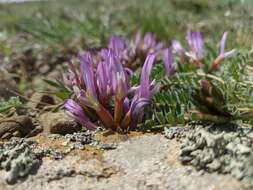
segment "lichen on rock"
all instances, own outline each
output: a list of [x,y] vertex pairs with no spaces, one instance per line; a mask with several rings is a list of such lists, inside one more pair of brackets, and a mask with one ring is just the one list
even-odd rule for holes
[[38,156],[32,151],[31,146],[33,146],[34,142],[33,141],[29,141],[22,139],[21,140],[15,139],[10,140],[12,141],[7,142],[0,146],[0,169],[3,169],[7,171],[6,180],[10,184],[14,183],[20,178],[26,177],[28,174],[40,164],[40,160]]
[[253,179],[253,169],[252,165],[248,164],[253,158],[252,152],[253,148],[253,131],[248,128],[243,128],[232,126],[218,126],[212,125],[206,127],[200,126],[196,126],[193,130],[189,131],[182,143],[180,157],[179,157],[182,163],[192,165],[198,170],[203,170],[209,172],[216,172],[225,174],[230,173],[238,179],[245,181],[250,178]]

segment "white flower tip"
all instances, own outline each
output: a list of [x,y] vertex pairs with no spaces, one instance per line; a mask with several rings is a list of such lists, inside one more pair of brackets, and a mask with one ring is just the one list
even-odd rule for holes
[[236,49],[232,49],[232,50],[225,53],[224,54],[224,58],[227,58],[232,57],[236,55],[237,51]]

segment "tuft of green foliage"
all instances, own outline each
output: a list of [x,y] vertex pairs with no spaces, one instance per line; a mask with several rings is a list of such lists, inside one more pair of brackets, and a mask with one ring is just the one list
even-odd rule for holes
[[[222,123],[233,122],[239,120],[249,124],[253,123],[253,56],[253,51],[247,51],[245,52],[239,52],[237,56],[234,58],[224,62],[216,72],[212,74],[205,73],[205,67],[202,69],[196,69],[186,64],[179,67],[177,73],[171,76],[165,76],[163,64],[157,64],[153,70],[152,77],[160,83],[160,91],[154,96],[152,104],[150,108],[145,111],[145,123],[139,125],[141,130],[152,130],[166,126],[183,125],[191,121],[197,121],[201,120],[209,122]],[[204,90],[202,84],[204,79],[210,83]],[[212,56],[210,56],[210,60],[212,60]],[[208,64],[208,59],[206,64]]]
[[57,97],[61,99],[61,100],[65,100],[69,98],[70,98],[70,97],[72,94],[70,90],[66,87],[65,86],[62,82],[57,80],[55,81],[44,79],[44,82],[48,84],[50,86],[56,89],[55,90],[55,91],[51,93],[53,94]]
[[145,123],[139,125],[140,130],[157,130],[164,127],[165,125],[168,126],[183,125],[190,121],[192,116],[190,112],[193,108],[193,104],[191,100],[191,95],[194,89],[198,86],[198,82],[201,77],[196,74],[196,69],[191,66],[186,64],[181,66],[178,72],[171,76],[166,76],[164,71],[164,67],[163,63],[155,65],[152,72],[152,78],[158,82],[160,86],[160,91],[154,95],[153,100],[150,107],[146,109],[144,117]]
[[17,110],[23,107],[23,103],[20,101],[19,97],[12,97],[7,101],[0,102],[0,116],[1,114],[5,115],[9,114],[11,111],[16,110]]

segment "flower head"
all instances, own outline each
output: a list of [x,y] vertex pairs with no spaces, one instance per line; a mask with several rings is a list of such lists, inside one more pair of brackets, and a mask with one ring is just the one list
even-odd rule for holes
[[188,43],[191,48],[191,52],[190,52],[186,54],[194,60],[202,60],[204,57],[204,51],[203,47],[204,43],[203,41],[202,34],[199,32],[188,32],[187,36],[186,37]]
[[176,51],[180,56],[184,56],[185,52],[185,50],[182,46],[180,42],[176,40],[172,40],[172,48],[176,50]]
[[[144,107],[150,103],[153,94],[155,90],[155,82],[150,80],[149,78],[155,58],[155,54],[148,55],[148,56],[143,66],[141,74],[140,85],[134,88],[130,88],[130,84],[128,79],[129,75],[129,69],[126,69],[120,58],[121,45],[116,43],[119,39],[113,37],[111,44],[111,48],[101,50],[101,51],[97,53],[103,57],[97,64],[94,63],[94,59],[90,52],[87,53],[79,58],[80,62],[80,72],[74,71],[71,64],[70,72],[72,77],[81,81],[81,85],[77,85],[74,83],[68,83],[72,85],[72,89],[75,95],[75,101],[70,99],[65,103],[65,107],[78,122],[86,126],[90,125],[91,121],[89,119],[93,113],[92,121],[94,121],[94,117],[96,117],[96,121],[100,121],[105,127],[114,130],[128,130],[136,127],[137,124],[142,117]],[[93,129],[95,127],[89,127],[89,129]]]
[[149,99],[151,95],[150,87],[151,83],[150,79],[149,78],[152,68],[153,65],[155,60],[155,54],[149,54],[146,59],[142,69],[140,83],[140,87],[138,91],[139,91],[139,97],[147,98]]
[[117,36],[113,35],[110,40],[108,46],[109,49],[113,50],[118,57],[123,58],[127,52],[128,50],[128,48],[125,40],[124,39]]
[[233,49],[227,52],[225,52],[225,45],[228,33],[229,32],[225,32],[222,37],[220,44],[220,52],[219,57],[222,59],[230,57],[234,55],[235,55],[236,51],[237,50]]
[[[186,51],[182,46],[177,40],[173,40],[172,43],[172,47],[180,57],[181,62],[184,62],[186,56],[187,57],[189,58],[189,62],[194,64],[200,67],[201,66],[203,65],[204,57],[205,59],[204,45],[204,41],[201,33],[199,32],[188,32],[186,36],[186,39],[190,47],[190,51]],[[218,57],[214,60],[212,65],[208,72],[210,72],[216,68],[217,68],[224,59],[232,56],[235,55],[236,51],[235,49],[226,52],[225,49],[225,45],[228,33],[229,32],[225,32],[222,37],[221,41],[220,42],[220,48]]]
[[164,46],[164,44],[157,41],[154,34],[150,33],[149,32],[144,35],[142,39],[142,36],[141,31],[138,31],[136,34],[135,39],[132,43],[131,45],[132,47],[132,51],[134,52],[135,56],[139,57],[143,60],[145,60],[147,56],[148,55],[150,54],[159,52]]
[[112,87],[110,75],[110,71],[107,62],[103,61],[102,61],[100,62],[99,62],[96,73],[96,82],[99,94],[99,96],[100,100],[107,101],[108,99],[112,94]]
[[128,111],[126,114],[122,123],[124,129],[127,126],[131,127],[128,129],[134,129],[137,125],[138,121],[143,119],[142,118],[144,113],[144,107],[151,103],[151,96],[155,93],[154,89],[154,82],[151,82],[149,77],[155,60],[155,56],[154,54],[150,54],[146,59],[146,60],[142,69],[140,83],[139,87],[135,90],[135,94],[132,100]]
[[112,87],[114,94],[121,99],[125,97],[128,90],[128,80],[127,76],[126,71],[123,66],[123,65],[120,61],[119,57],[112,51],[110,51],[110,56],[109,63],[111,71],[111,75]]
[[174,60],[172,51],[172,47],[168,47],[170,48],[166,48],[163,52],[164,58],[165,70],[167,75],[173,75],[175,73],[175,69],[173,65],[174,64]]
[[229,32],[225,32],[222,37],[222,38],[220,42],[220,49],[218,57],[214,60],[209,70],[209,72],[211,72],[217,68],[225,58],[228,58],[234,56],[236,53],[236,49],[232,49],[232,50],[226,52],[225,49],[225,45],[228,33]]
[[79,94],[78,93],[78,98],[82,99],[85,105],[92,107],[97,107],[98,105],[98,100],[96,88],[94,70],[92,57],[90,52],[88,52],[82,56],[79,57],[80,63],[80,69],[81,81],[82,79],[84,86],[85,84],[85,90],[81,90]]

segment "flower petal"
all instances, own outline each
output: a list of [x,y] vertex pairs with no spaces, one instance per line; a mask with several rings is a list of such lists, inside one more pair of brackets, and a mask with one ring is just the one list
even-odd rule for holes
[[225,32],[222,37],[220,44],[220,54],[224,54],[225,52],[225,45],[228,33],[229,32]]
[[120,61],[118,56],[111,50],[110,51],[110,58],[111,76],[111,80],[113,92],[116,93],[114,94],[120,96],[120,98],[124,98],[127,94],[128,88],[128,79],[126,71],[123,67],[122,63]]
[[150,100],[147,98],[140,98],[136,101],[135,102],[131,109],[132,109],[131,112],[133,118],[138,118],[138,115],[140,115],[142,111],[142,110],[146,105],[150,104]]
[[65,102],[64,106],[75,120],[88,129],[95,130],[93,129],[97,128],[97,126],[90,122],[90,121],[83,111],[82,107],[77,103],[74,101],[70,99]]
[[200,32],[188,32],[187,35],[186,40],[187,38],[188,43],[191,48],[191,49],[193,56],[190,57],[197,59],[198,60],[203,59],[204,55],[204,48],[203,50],[204,43],[203,38]]
[[142,37],[141,32],[139,29],[138,32],[136,34],[135,39],[133,44],[134,48],[137,48],[138,45],[141,41],[141,35]]
[[180,42],[176,40],[172,40],[172,44],[173,50],[174,48],[179,55],[183,55],[185,52],[185,51]]
[[155,60],[155,54],[149,54],[146,59],[144,65],[142,69],[140,83],[140,87],[138,91],[139,91],[140,95],[140,97],[150,97],[150,90],[149,85],[150,87],[150,81],[149,77],[152,69],[153,64]]
[[82,76],[83,80],[85,84],[86,90],[89,94],[91,94],[94,99],[97,99],[97,97],[94,78],[93,64],[91,56],[92,55],[88,52],[83,56],[80,57],[80,72]]
[[172,51],[172,47],[168,47],[170,48],[166,48],[163,52],[164,62],[166,73],[166,74],[171,75],[175,73],[175,70],[173,66],[174,62],[173,54]]
[[156,42],[155,39],[154,34],[150,33],[146,33],[144,37],[143,44],[143,49],[146,50],[147,50],[156,46]]
[[237,50],[235,49],[232,50],[227,52],[225,52],[224,57],[226,58],[233,57],[237,52]]
[[126,43],[124,39],[117,36],[112,36],[109,43],[108,47],[111,49],[115,52],[117,56],[122,56],[125,51],[127,48],[127,47]]
[[110,74],[106,72],[106,63],[104,62],[99,62],[98,66],[97,67],[97,71],[96,75],[97,81],[96,80],[97,84],[97,85],[100,96],[102,96],[102,98],[107,98],[107,91],[108,93],[107,89],[108,85],[110,86],[110,80],[108,74]]

